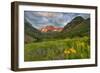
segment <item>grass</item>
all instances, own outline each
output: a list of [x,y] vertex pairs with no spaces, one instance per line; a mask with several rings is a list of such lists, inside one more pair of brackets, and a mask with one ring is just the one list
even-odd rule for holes
[[84,37],[80,38],[74,38],[70,39],[72,38],[63,39],[57,40],[59,39],[51,40],[47,40],[39,42],[35,42],[27,44],[25,44],[24,56],[24,60],[27,61],[35,61],[50,60],[56,60],[71,59],[85,59],[90,58],[90,48],[89,37]]

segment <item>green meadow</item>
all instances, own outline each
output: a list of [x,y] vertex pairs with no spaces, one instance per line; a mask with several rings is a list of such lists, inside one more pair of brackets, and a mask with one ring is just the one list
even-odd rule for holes
[[25,43],[24,48],[25,48],[24,53],[24,60],[27,61],[34,61],[49,60],[60,60],[67,59],[65,60],[70,59],[85,59],[90,58],[90,38],[86,36],[82,37],[69,38],[61,39],[57,40],[59,39],[46,40],[38,42]]
[[[69,23],[66,23],[66,26],[65,24],[61,31],[54,31],[54,29],[50,30],[49,29],[50,28],[52,27],[49,26],[48,25],[44,28],[42,29],[47,30],[49,30],[47,31],[45,32],[37,29],[31,25],[28,21],[25,20],[25,28],[24,26],[25,33],[24,38],[25,36],[24,45],[24,60],[27,61],[38,61],[55,60],[63,60],[84,59],[89,59],[90,57],[90,49],[91,51],[90,46],[90,18],[84,19],[84,18],[80,16],[76,16],[76,17],[72,19]],[[53,23],[52,28],[53,27],[54,27],[53,25],[54,25]],[[48,27],[50,27],[48,28],[47,29],[47,26],[48,26]]]

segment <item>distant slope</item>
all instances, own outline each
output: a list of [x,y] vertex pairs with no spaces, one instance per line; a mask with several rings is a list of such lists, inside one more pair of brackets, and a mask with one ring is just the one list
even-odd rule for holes
[[90,30],[90,18],[86,19],[86,20],[79,16],[75,18],[69,23],[65,26],[62,32],[63,34],[63,36],[75,37],[76,36],[80,37],[85,36],[89,36]]
[[56,27],[51,25],[47,25],[49,26],[46,26],[40,29],[42,30],[39,31],[44,32],[49,32],[58,31],[59,32],[63,30],[63,28],[61,27]]
[[24,37],[25,35],[25,42],[28,43],[26,42],[31,42],[35,40],[40,40],[41,38],[40,34],[41,36],[41,32],[35,28],[33,27],[32,26],[29,22],[28,23],[26,19],[24,23],[25,24],[24,31],[25,29],[24,33],[25,33]]

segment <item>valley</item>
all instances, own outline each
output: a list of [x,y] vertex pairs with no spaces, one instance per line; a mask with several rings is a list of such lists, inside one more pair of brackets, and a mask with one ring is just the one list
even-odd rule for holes
[[24,56],[24,60],[27,61],[34,61],[51,60],[56,60],[73,59],[85,59],[90,58],[90,18],[85,19],[80,16],[76,16],[78,17],[75,17],[72,21],[67,24],[62,28],[60,27],[50,26],[46,26],[40,29],[41,30],[34,28],[36,27],[34,27],[26,20],[24,29],[25,29],[24,35],[25,39],[24,44],[25,42],[24,48],[25,46],[24,54],[25,52]]

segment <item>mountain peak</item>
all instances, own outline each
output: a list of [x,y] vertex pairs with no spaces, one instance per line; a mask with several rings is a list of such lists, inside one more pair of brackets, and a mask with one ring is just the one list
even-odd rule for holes
[[83,17],[79,16],[75,17],[72,21],[83,21],[85,19]]
[[91,19],[89,18],[86,19],[87,21]]
[[63,32],[64,31],[66,30],[66,31],[70,29],[70,28],[74,28],[75,27],[85,20],[83,17],[79,16],[75,17],[74,20],[73,18],[71,22],[64,26]]
[[58,32],[62,31],[63,28],[59,27],[51,26],[47,26],[42,28],[41,27],[41,32],[45,32],[52,31],[60,31]]
[[79,36],[77,37],[84,36],[88,36],[88,35],[90,32],[90,18],[86,19],[82,18],[84,17],[78,16],[79,17],[75,17],[71,22],[66,25],[65,26],[62,32],[63,34],[64,32],[64,36],[66,32],[66,36],[72,37],[75,36]]

